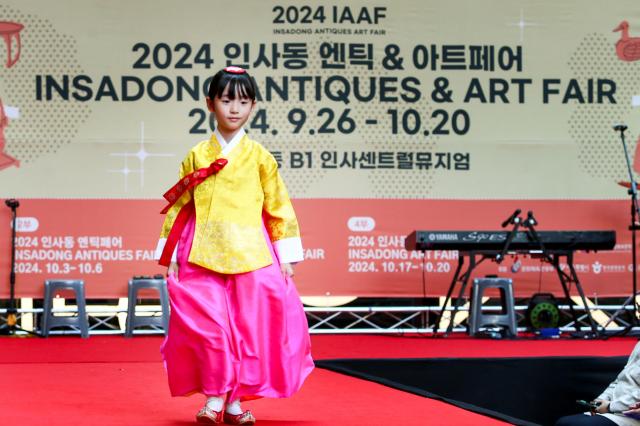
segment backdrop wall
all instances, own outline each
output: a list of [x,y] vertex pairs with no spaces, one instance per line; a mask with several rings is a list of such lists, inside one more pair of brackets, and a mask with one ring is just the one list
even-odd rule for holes
[[[303,295],[413,296],[422,294],[421,267],[426,267],[426,293],[444,295],[457,261],[456,252],[433,251],[426,260],[403,249],[403,238],[414,229],[495,229],[516,208],[534,211],[542,229],[615,229],[619,240],[614,251],[577,255],[576,264],[588,295],[628,295],[631,287],[627,191],[616,184],[627,177],[621,145],[611,125],[626,121],[632,154],[639,131],[640,112],[632,107],[633,95],[639,95],[640,13],[632,0],[603,5],[597,1],[506,1],[476,2],[394,1],[334,3],[325,2],[203,1],[64,1],[5,0],[0,7],[1,60],[0,75],[0,198],[18,197],[18,295],[38,297],[45,278],[85,278],[89,297],[123,296],[130,276],[163,272],[151,258],[161,223],[161,194],[176,181],[178,165],[190,147],[209,136],[213,125],[203,103],[209,77],[230,63],[248,68],[260,88],[260,100],[247,131],[275,154],[299,214],[308,259],[298,266],[296,281]],[[561,289],[552,270],[528,259],[515,278],[517,294]],[[0,209],[1,277],[8,277],[10,210]],[[510,275],[510,261],[477,272]],[[1,279],[0,298],[8,295],[8,280]]]

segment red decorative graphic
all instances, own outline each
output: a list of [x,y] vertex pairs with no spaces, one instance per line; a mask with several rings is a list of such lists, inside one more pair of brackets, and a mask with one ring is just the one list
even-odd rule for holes
[[5,142],[4,132],[4,128],[8,126],[9,120],[5,113],[3,104],[0,98],[0,170],[2,170],[13,165],[19,168],[20,161],[4,153]]
[[[0,21],[0,35],[2,36],[7,47],[7,56],[6,67],[9,68],[16,64],[19,59],[21,51],[20,31],[25,27],[21,24],[12,22]],[[9,120],[5,112],[1,99],[0,100],[0,170],[13,166],[19,167],[20,161],[3,152],[6,142],[4,134],[4,129],[9,125]],[[12,54],[12,39],[15,38],[17,43],[17,50],[15,53],[15,58]]]
[[[20,31],[25,27],[21,24],[13,22],[0,21],[0,34],[3,38],[7,47],[7,58],[6,67],[11,68],[19,60],[21,49]],[[12,38],[16,37],[15,38],[17,43],[17,50],[14,58],[12,58]]]
[[640,136],[636,142],[636,147],[634,155],[633,169],[638,173],[640,173]]
[[623,21],[613,30],[614,32],[621,31],[622,33],[621,37],[616,44],[616,53],[620,60],[627,61],[635,61],[640,59],[640,37],[629,37],[629,25],[627,21]]
[[[20,32],[24,27],[24,25],[13,22],[0,21],[0,34],[4,40],[4,42],[7,47],[7,61],[4,65],[8,68],[10,68],[16,64],[20,58],[20,50],[21,46],[20,41]],[[6,141],[4,135],[4,130],[9,124],[9,118],[4,110],[4,106],[0,98],[0,170],[2,170],[12,166],[20,167],[20,161],[7,154],[4,153],[4,148]],[[11,54],[11,42],[14,37],[18,46],[15,56]]]
[[[634,155],[633,169],[636,173],[640,173],[640,137],[639,137],[636,143],[636,147]],[[619,185],[629,189],[631,188],[631,183],[627,181],[619,181],[618,183]]]

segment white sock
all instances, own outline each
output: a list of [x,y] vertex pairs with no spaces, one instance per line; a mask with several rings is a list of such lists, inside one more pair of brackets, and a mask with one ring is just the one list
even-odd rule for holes
[[223,397],[219,397],[211,396],[212,397],[207,397],[206,403],[206,407],[217,412],[221,412],[224,403],[224,399]]
[[243,413],[243,411],[240,404],[240,401],[241,400],[237,399],[227,404],[226,408],[226,412],[232,415],[239,415]]

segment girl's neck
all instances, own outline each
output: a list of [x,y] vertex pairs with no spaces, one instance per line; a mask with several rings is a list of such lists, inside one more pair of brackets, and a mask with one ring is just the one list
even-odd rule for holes
[[216,129],[228,144],[242,129],[241,128],[234,131],[225,131],[224,129],[218,128]]

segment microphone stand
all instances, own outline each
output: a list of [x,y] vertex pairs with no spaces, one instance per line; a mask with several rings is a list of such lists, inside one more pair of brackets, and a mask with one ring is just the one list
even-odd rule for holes
[[638,197],[637,186],[632,169],[631,162],[625,139],[624,133],[628,127],[624,123],[613,127],[614,131],[620,132],[620,137],[623,148],[630,181],[630,186],[628,193],[631,197],[631,225],[628,227],[632,234],[632,296],[623,304],[622,310],[631,301],[633,307],[632,318],[629,329],[638,324],[637,312],[638,310],[635,298],[637,294],[637,260],[636,237],[636,232],[640,227],[636,220],[640,214],[638,202]]
[[17,330],[34,335],[39,335],[29,330],[25,330],[17,326],[17,312],[15,294],[15,284],[16,280],[15,267],[16,232],[17,207],[19,207],[19,201],[15,199],[7,199],[5,202],[6,206],[10,208],[12,212],[12,233],[11,240],[12,244],[11,249],[11,259],[10,282],[10,292],[9,305],[7,309],[7,317],[6,321],[7,329],[7,334],[11,335],[15,335]]
[[503,229],[509,225],[513,225],[513,227],[510,231],[507,237],[500,253],[495,256],[495,259],[498,264],[502,262],[509,250],[510,245],[517,234],[518,230],[522,223],[522,220],[519,216],[521,212],[521,209],[516,209],[509,218],[507,218],[501,225]]

